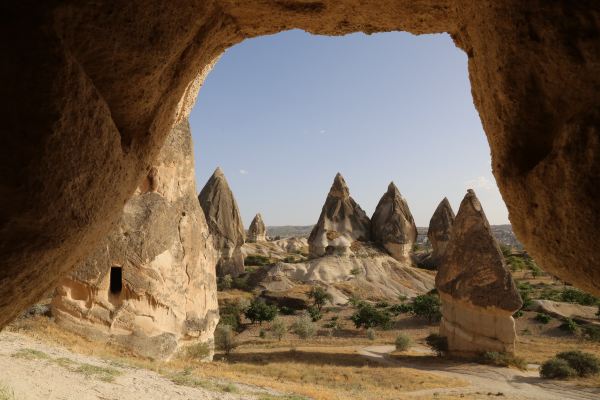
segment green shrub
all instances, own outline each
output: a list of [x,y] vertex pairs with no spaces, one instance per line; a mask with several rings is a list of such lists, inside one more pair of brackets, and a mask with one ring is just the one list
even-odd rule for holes
[[366,331],[366,336],[369,340],[373,340],[372,341],[376,339],[376,333],[374,329],[372,328],[368,328]]
[[310,306],[307,310],[308,313],[311,318],[312,321],[315,322],[321,319],[323,315],[322,316],[322,312],[315,306]]
[[380,301],[375,304],[375,307],[380,308],[385,308],[389,307],[389,303],[385,301]]
[[590,306],[598,304],[598,299],[592,295],[581,291],[577,289],[573,288],[565,288],[562,292],[561,296],[561,300],[565,302],[575,303],[577,304]]
[[401,333],[396,337],[395,342],[395,346],[397,351],[405,351],[409,349],[412,343],[411,339],[408,335]]
[[262,339],[266,338],[266,332],[265,330],[261,328],[259,331],[259,337]]
[[583,331],[584,335],[585,338],[591,341],[598,342],[600,342],[600,327],[590,325],[586,325],[588,326],[583,327]]
[[565,318],[564,322],[559,326],[560,329],[564,331],[568,332],[572,334],[576,333],[578,331],[579,325],[573,320],[569,318]]
[[193,345],[185,347],[185,354],[186,358],[196,360],[203,360],[210,356],[211,350],[210,346],[206,343],[198,343]]
[[540,377],[548,379],[564,379],[572,377],[577,375],[576,371],[570,366],[568,362],[562,359],[554,358],[546,361],[541,365],[540,372]]
[[389,307],[388,310],[392,313],[396,315],[407,313],[410,313],[414,311],[412,304],[406,304],[402,303],[404,304],[395,304]]
[[513,318],[518,319],[516,318],[521,318],[524,314],[524,312],[520,309],[521,310],[517,310],[513,315]]
[[253,323],[258,322],[262,325],[262,322],[267,321],[271,321],[277,316],[278,312],[277,306],[273,305],[269,305],[262,299],[258,298],[254,298],[245,312],[245,316]]
[[431,349],[435,351],[438,356],[443,356],[448,350],[448,344],[447,337],[437,334],[433,333],[426,337],[426,343]]
[[229,302],[223,305],[220,309],[220,323],[222,324],[231,326],[236,332],[242,330],[242,323],[241,318],[248,306],[247,302],[238,300],[234,302]]
[[319,286],[316,286],[311,288],[307,295],[309,299],[312,299],[314,307],[316,307],[320,313],[323,306],[327,303],[331,303],[333,300],[333,296],[323,288]]
[[592,354],[576,350],[574,351],[570,351],[558,353],[555,358],[564,360],[568,363],[570,367],[574,369],[579,376],[584,377],[592,376],[600,373],[600,358]]
[[490,365],[505,367],[513,366],[523,370],[527,370],[527,364],[525,360],[514,355],[509,353],[488,351],[481,354],[480,358],[480,362]]
[[543,324],[547,324],[551,321],[552,317],[549,315],[544,313],[538,313],[535,317],[534,319],[538,322],[542,323]]
[[247,275],[243,275],[233,278],[232,284],[232,288],[237,289],[244,291],[250,291],[250,287],[248,283],[248,280],[249,276]]
[[265,256],[256,254],[252,254],[247,256],[244,261],[244,265],[249,266],[265,266],[270,264],[271,262],[270,258]]
[[281,306],[280,309],[281,314],[286,315],[294,315],[296,311],[292,308],[287,306]]
[[356,267],[354,267],[350,272],[351,274],[355,276],[359,275],[361,271],[360,268]]
[[383,310],[379,310],[371,305],[365,303],[360,305],[356,311],[351,317],[351,319],[357,328],[363,327],[366,328],[372,328],[378,326],[385,328],[389,328],[391,321],[391,315],[387,311]]
[[429,323],[439,320],[441,317],[441,303],[439,298],[437,295],[429,294],[417,296],[412,302],[413,312],[416,315],[427,319]]
[[218,285],[217,283],[218,289],[219,291],[231,289],[233,283],[233,279],[230,274],[228,274],[223,277],[218,279]]
[[231,326],[219,324],[216,329],[214,334],[215,346],[221,350],[222,350],[228,355],[237,345],[235,339],[234,332]]
[[271,332],[275,338],[276,337],[280,342],[284,335],[287,330],[287,328],[285,324],[282,319],[276,318],[272,321],[271,326]]
[[291,331],[299,336],[300,338],[305,339],[309,338],[315,335],[316,331],[316,327],[314,323],[308,315],[303,315],[298,317],[291,326]]

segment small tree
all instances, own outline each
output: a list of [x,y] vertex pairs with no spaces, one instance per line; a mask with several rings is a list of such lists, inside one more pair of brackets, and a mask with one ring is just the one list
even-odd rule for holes
[[318,286],[313,286],[307,294],[308,297],[313,300],[313,304],[318,310],[320,312],[322,308],[327,302],[332,303],[333,299],[332,295],[323,288]]
[[323,315],[322,315],[321,311],[316,307],[318,306],[310,306],[307,310],[307,311],[311,318],[313,322],[315,322],[321,319]]
[[365,303],[360,305],[355,313],[351,317],[351,319],[354,323],[357,328],[363,327],[369,329],[378,326],[384,327],[384,328],[389,326],[391,318],[390,314],[385,310],[381,310],[377,309],[369,304]]
[[275,338],[276,337],[280,342],[284,335],[287,330],[285,323],[280,318],[276,318],[272,321],[271,328],[271,332]]
[[401,333],[396,337],[395,342],[395,346],[397,351],[406,351],[411,345],[411,339],[408,335]]
[[220,290],[226,290],[231,289],[233,283],[233,279],[231,275],[229,274],[227,274],[220,279]]
[[302,315],[295,320],[290,329],[301,338],[306,339],[313,336],[316,332],[316,327],[308,315]]
[[441,318],[441,310],[440,312],[441,304],[440,300],[437,295],[429,294],[421,295],[416,297],[413,302],[413,311],[415,315],[426,318],[428,321],[430,323]]
[[220,349],[224,351],[226,355],[229,355],[231,351],[237,347],[237,343],[236,343],[233,330],[231,326],[219,324],[215,332],[215,345]]
[[278,313],[278,308],[274,305],[268,305],[264,300],[259,298],[253,299],[248,308],[245,312],[245,316],[253,323],[258,322],[262,325],[262,322],[267,321],[272,321],[276,317]]

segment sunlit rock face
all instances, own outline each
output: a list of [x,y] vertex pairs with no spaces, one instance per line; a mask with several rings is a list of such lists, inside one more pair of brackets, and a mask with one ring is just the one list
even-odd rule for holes
[[217,265],[217,276],[231,275],[235,277],[244,271],[244,259],[241,248],[245,240],[245,233],[237,203],[221,168],[217,168],[207,182],[197,198],[204,212],[209,229],[213,237],[215,247],[219,253],[219,257]]
[[372,240],[387,250],[390,255],[397,260],[403,262],[410,262],[410,256],[412,249],[417,237],[417,229],[412,215],[406,201],[401,195],[398,189],[393,182],[391,182],[386,193],[381,198],[371,219],[371,226]]
[[522,306],[522,301],[497,243],[492,235],[489,224],[479,201],[473,191],[469,190],[462,202],[455,220],[451,238],[442,263],[439,267],[435,282],[442,302],[442,319],[440,325],[440,334],[448,338],[449,351],[458,354],[474,354],[487,351],[514,352],[516,339],[515,324],[512,314]]
[[204,342],[212,346],[214,329],[218,321],[215,268],[216,255],[205,219],[196,197],[192,143],[188,122],[184,121],[173,129],[155,162],[133,196],[126,204],[118,225],[86,261],[61,280],[52,303],[53,312],[59,324],[94,339],[115,341],[144,356],[160,359],[167,359],[182,345]]
[[259,212],[254,218],[251,223],[248,232],[247,238],[247,242],[253,243],[266,241],[266,227],[263,221],[262,217]]
[[430,243],[431,243],[433,251],[432,250],[431,260],[434,265],[438,265],[441,261],[446,251],[447,246],[449,242],[455,217],[455,215],[447,198],[444,198],[439,204],[430,220],[427,236]]
[[351,253],[351,246],[354,241],[368,241],[370,237],[370,220],[360,206],[350,197],[349,190],[342,175],[338,173],[335,178],[329,192],[317,223],[313,228],[308,240],[310,255],[314,257],[322,256],[326,254],[337,254],[342,255]]

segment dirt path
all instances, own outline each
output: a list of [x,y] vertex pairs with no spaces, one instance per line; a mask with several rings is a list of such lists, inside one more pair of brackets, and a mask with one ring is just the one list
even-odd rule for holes
[[[539,373],[535,370],[521,371],[516,369],[496,367],[471,363],[452,363],[431,361],[428,357],[420,361],[416,358],[412,359],[410,363],[388,357],[388,354],[394,351],[396,347],[389,345],[362,347],[358,352],[363,356],[380,363],[388,365],[395,365],[432,372],[449,377],[458,378],[469,382],[471,386],[460,388],[421,390],[402,394],[420,396],[437,393],[442,393],[460,396],[462,394],[473,394],[502,393],[505,399],[526,400],[600,400],[600,388],[581,388],[567,382],[550,382],[539,378]],[[416,348],[418,352],[429,351],[424,348]]]
[[255,399],[260,398],[260,393],[276,395],[276,393],[238,384],[232,385],[204,380],[198,381],[198,385],[208,386],[209,389],[176,385],[168,379],[152,371],[114,364],[97,358],[76,354],[61,348],[53,347],[20,334],[4,332],[0,334],[0,385],[13,392],[15,400],[45,399],[54,400],[62,399],[67,400],[137,400],[142,399],[171,400],[212,400]]

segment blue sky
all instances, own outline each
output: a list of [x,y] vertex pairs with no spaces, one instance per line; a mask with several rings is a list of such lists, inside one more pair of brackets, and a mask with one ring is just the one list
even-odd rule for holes
[[439,201],[446,195],[456,211],[468,187],[474,188],[492,224],[508,223],[507,211],[492,175],[489,147],[472,100],[468,78],[466,55],[454,45],[448,35],[415,36],[407,33],[355,34],[342,37],[314,36],[301,31],[290,31],[275,35],[246,40],[226,52],[209,75],[200,93],[190,118],[194,142],[198,192],[218,165],[222,167],[236,198],[246,227],[257,212],[261,212],[267,225],[306,225],[315,223],[336,172],[341,172],[349,186],[352,196],[370,216],[390,181],[394,181],[407,200],[418,226],[426,226]]

